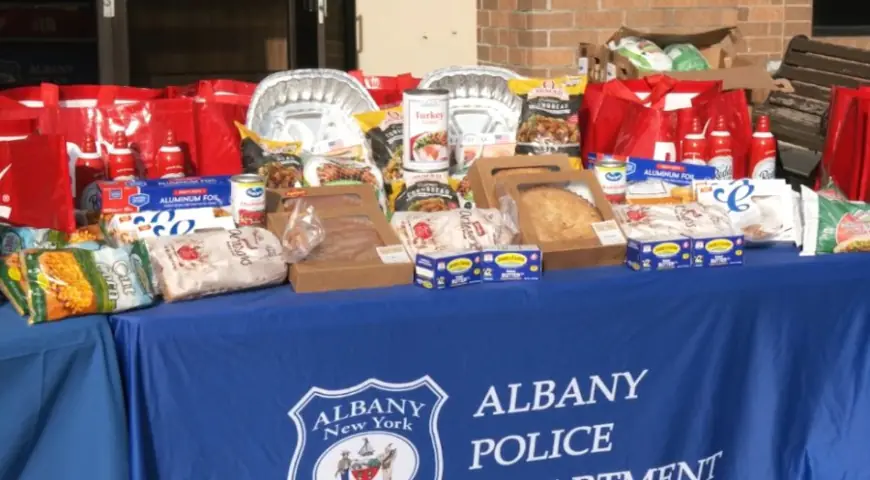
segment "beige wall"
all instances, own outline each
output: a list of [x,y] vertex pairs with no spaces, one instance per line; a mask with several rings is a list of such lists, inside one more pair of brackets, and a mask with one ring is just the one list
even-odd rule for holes
[[477,65],[477,2],[473,0],[356,0],[361,44],[359,55],[359,67],[368,74],[378,74],[387,75],[409,72],[419,76],[437,68],[455,65]]

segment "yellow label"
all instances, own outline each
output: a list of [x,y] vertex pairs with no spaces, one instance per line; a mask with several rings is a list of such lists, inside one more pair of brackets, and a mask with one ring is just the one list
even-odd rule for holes
[[522,266],[527,263],[527,258],[523,255],[516,253],[505,253],[497,256],[494,261],[497,265],[504,268],[517,268]]
[[448,263],[446,268],[449,273],[458,274],[466,272],[471,269],[473,263],[471,260],[464,258],[458,258]]
[[10,267],[8,271],[9,278],[14,281],[16,282],[20,282],[21,278],[21,273],[19,268],[17,267]]
[[655,256],[664,258],[671,257],[679,253],[681,247],[676,243],[664,243],[655,247],[652,252]]
[[724,239],[716,239],[718,240],[713,240],[707,243],[705,247],[708,252],[713,253],[725,253],[729,251],[733,248],[734,244],[730,240]]

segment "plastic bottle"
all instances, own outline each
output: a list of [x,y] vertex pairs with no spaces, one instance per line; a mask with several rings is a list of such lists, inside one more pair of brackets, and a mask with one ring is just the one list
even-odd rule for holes
[[76,159],[74,170],[76,204],[80,209],[92,211],[96,209],[96,198],[93,196],[97,193],[96,182],[106,179],[106,165],[101,155],[97,150],[95,141],[92,135],[87,135],[84,144],[82,151]]
[[700,165],[707,165],[707,156],[708,150],[706,137],[703,133],[700,118],[696,117],[692,119],[690,131],[685,136],[682,145],[682,163]]
[[157,155],[156,164],[161,178],[179,178],[185,176],[185,164],[184,155],[181,149],[176,143],[173,130],[169,130],[166,135],[166,139],[163,146],[159,150]]
[[752,179],[771,179],[775,178],[776,146],[776,141],[773,135],[770,131],[770,121],[768,116],[763,115],[758,118],[756,126],[756,130],[753,134],[750,147],[749,170]]
[[114,137],[113,146],[108,155],[108,164],[109,176],[111,180],[119,180],[119,181],[136,179],[136,162],[131,150],[126,136],[124,132],[118,130]]
[[733,178],[733,170],[734,162],[732,148],[732,138],[730,133],[724,116],[720,115],[716,119],[713,129],[710,134],[709,145],[709,160],[708,164],[716,168],[716,179],[722,179],[729,180]]

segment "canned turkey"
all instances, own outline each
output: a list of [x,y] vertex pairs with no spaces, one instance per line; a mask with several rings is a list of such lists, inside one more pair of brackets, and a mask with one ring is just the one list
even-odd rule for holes
[[450,161],[448,143],[448,104],[449,92],[444,89],[416,89],[405,91],[403,95],[403,117],[404,121],[403,154],[403,166],[411,170],[418,171],[448,170]]
[[594,169],[596,177],[607,199],[612,203],[622,203],[625,198],[627,186],[627,171],[625,162],[615,159],[603,157],[594,162]]
[[266,204],[265,187],[265,180],[260,176],[253,174],[242,174],[231,177],[231,208],[233,219],[237,226],[261,226],[265,225],[265,208]]

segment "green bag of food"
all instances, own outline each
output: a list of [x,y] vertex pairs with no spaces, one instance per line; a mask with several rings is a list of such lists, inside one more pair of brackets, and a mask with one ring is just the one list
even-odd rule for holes
[[804,222],[804,238],[801,255],[811,255],[831,253],[870,252],[870,204],[836,199],[820,195],[806,187],[802,187],[802,211]]
[[624,37],[615,42],[610,42],[608,47],[613,51],[622,56],[627,58],[638,70],[645,72],[665,72],[673,70],[672,61],[664,51],[651,41],[636,37]]
[[690,71],[698,71],[709,70],[710,66],[706,59],[697,47],[691,44],[674,44],[665,48],[664,51],[672,61],[673,71],[681,72]]

